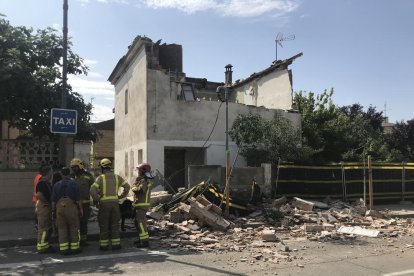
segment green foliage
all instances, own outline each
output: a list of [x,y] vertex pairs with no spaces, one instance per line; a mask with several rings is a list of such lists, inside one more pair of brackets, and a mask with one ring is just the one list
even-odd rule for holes
[[[12,126],[25,131],[26,135],[39,137],[46,136],[54,137],[49,130],[51,108],[60,107],[62,87],[61,73],[63,52],[62,37],[52,28],[34,31],[30,28],[22,26],[16,27],[10,25],[8,21],[0,17],[0,120],[8,120]],[[72,91],[69,85],[69,94],[67,98],[67,108],[78,110],[78,130],[77,139],[88,140],[96,140],[98,134],[89,123],[92,106],[85,103],[81,95]],[[71,51],[69,42],[68,51],[68,74],[87,74],[87,68],[83,63],[83,59]]]
[[308,93],[300,92],[296,93],[294,97],[295,102],[302,117],[302,140],[304,145],[314,150],[315,153],[311,156],[311,160],[303,160],[315,162],[363,161],[364,155],[371,154],[374,160],[391,161],[396,159],[400,156],[396,150],[390,150],[384,139],[382,132],[381,122],[383,121],[382,113],[376,111],[375,107],[370,106],[365,113],[363,106],[356,104],[342,107],[338,107],[332,102],[333,88],[329,92],[325,91],[321,94],[316,96],[313,92]]
[[414,161],[414,119],[410,119],[406,123],[403,121],[396,123],[392,132],[386,135],[386,140],[389,147],[394,149],[401,154],[402,158],[399,160],[410,161]]
[[300,134],[298,130],[294,128],[289,120],[281,116],[277,116],[271,120],[267,120],[256,114],[246,114],[248,115],[239,114],[235,120],[229,134],[232,139],[241,148],[241,155],[247,159],[248,165],[253,166],[260,166],[261,163],[277,163],[278,158],[293,161],[299,159],[302,153],[300,145]]
[[241,149],[241,153],[247,160],[249,165],[256,166],[266,162],[277,163],[279,157],[285,161],[298,161],[302,163],[319,163],[349,161],[362,161],[369,154],[375,161],[389,161],[414,160],[414,119],[407,122],[397,123],[392,134],[383,135],[382,123],[384,119],[381,112],[376,111],[376,108],[371,106],[365,111],[363,106],[357,103],[347,106],[339,107],[334,104],[332,98],[334,91],[332,89],[316,96],[313,92],[306,93],[301,91],[294,94],[294,100],[301,116],[301,133],[293,127],[287,119],[280,117],[270,120],[266,120],[257,115],[252,114],[244,115],[239,115],[236,119],[230,132],[231,137]]

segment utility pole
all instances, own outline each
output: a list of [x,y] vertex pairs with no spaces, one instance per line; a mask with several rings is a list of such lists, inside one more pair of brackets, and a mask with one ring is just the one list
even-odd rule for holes
[[226,95],[225,93],[226,109],[226,206],[225,213],[226,217],[229,217],[230,194],[230,156],[229,143],[228,122],[228,105],[229,87],[231,86],[232,82],[232,66],[233,65],[229,64],[225,66],[226,71],[225,72],[225,82],[226,90],[225,88]]
[[[225,66],[226,71],[225,72],[225,86],[219,86],[216,91],[218,95],[219,100],[226,103],[226,117],[225,128],[226,126],[225,133],[226,136],[225,141],[225,148],[226,168],[225,189],[224,193],[226,198],[226,202],[225,215],[227,218],[229,216],[230,194],[230,152],[229,148],[228,125],[228,100],[229,88],[232,83],[232,66],[233,65],[229,64]],[[225,98],[220,94],[224,93],[224,97]]]
[[[68,34],[68,0],[63,0],[63,58],[62,79],[62,83],[61,104],[61,108],[66,110],[67,104],[67,56]],[[59,159],[61,165],[66,165],[66,152],[67,134],[60,134],[59,153],[60,158]]]

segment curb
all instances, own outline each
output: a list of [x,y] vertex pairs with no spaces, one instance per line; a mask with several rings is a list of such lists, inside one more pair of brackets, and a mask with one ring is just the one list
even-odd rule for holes
[[414,213],[409,213],[407,214],[390,214],[390,217],[393,218],[403,218],[407,219],[410,218],[414,218]]
[[[37,237],[32,237],[28,238],[17,238],[5,240],[0,240],[0,248],[8,248],[26,246],[35,246],[37,242]],[[120,232],[121,239],[126,238],[136,237],[138,236],[137,232],[134,232],[130,231],[132,232]],[[99,239],[99,234],[89,234],[87,237],[87,241],[98,241]],[[52,236],[50,240],[51,245],[52,244],[56,244],[58,243],[57,236]]]

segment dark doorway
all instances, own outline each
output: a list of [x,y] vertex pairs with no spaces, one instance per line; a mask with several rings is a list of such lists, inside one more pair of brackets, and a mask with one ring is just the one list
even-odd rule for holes
[[[164,149],[164,171],[165,177],[176,193],[179,187],[185,187],[185,157],[186,149]],[[169,192],[173,192],[168,185],[165,187]]]

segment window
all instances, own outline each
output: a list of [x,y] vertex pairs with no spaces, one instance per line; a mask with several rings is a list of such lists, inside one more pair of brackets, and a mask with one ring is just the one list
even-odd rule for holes
[[143,162],[143,150],[141,149],[139,150],[138,151],[138,159],[137,157],[138,164],[144,163]]
[[181,94],[181,99],[182,99],[186,101],[195,101],[194,91],[193,90],[193,86],[190,84],[181,84],[182,89]]
[[133,176],[134,164],[134,152],[132,149],[130,152],[130,167],[129,165],[130,172],[130,176]]
[[128,170],[129,172],[128,167],[128,152],[125,152],[125,159],[124,166],[125,172],[125,176],[128,177]]
[[129,94],[127,89],[126,91],[125,89],[125,114],[128,114],[128,94]]

